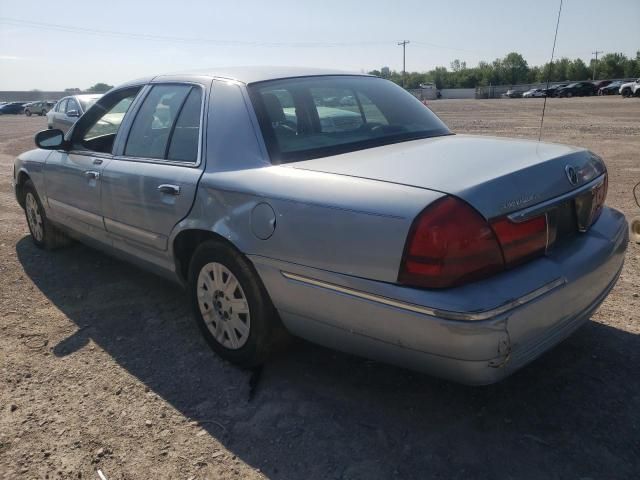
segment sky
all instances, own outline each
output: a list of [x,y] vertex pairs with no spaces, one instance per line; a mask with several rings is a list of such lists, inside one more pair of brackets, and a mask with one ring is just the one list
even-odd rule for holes
[[[175,71],[221,66],[258,65],[314,66],[361,72],[387,66],[402,71],[402,48],[396,43],[406,39],[406,71],[423,71],[439,66],[449,67],[452,60],[459,59],[474,67],[480,60],[491,61],[512,51],[521,52],[530,65],[539,65],[549,61],[560,0],[415,1],[347,0],[273,0],[269,1],[241,0],[137,0],[79,1],[57,0],[0,0],[0,90],[58,90],[75,87],[85,89],[98,82],[116,84],[139,77]],[[640,47],[640,0],[564,0],[555,56],[580,57],[588,63],[594,51],[619,52],[632,57]]]

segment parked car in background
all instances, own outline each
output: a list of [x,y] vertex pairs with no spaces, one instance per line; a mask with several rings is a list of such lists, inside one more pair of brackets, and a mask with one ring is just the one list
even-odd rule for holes
[[[321,344],[471,384],[495,383],[533,360],[585,323],[615,285],[623,265],[629,230],[623,214],[605,205],[608,172],[601,158],[585,149],[543,142],[453,134],[437,116],[402,88],[384,78],[324,70],[263,67],[155,76],[126,84],[110,91],[76,123],[67,138],[60,130],[45,130],[36,134],[37,149],[20,155],[15,161],[13,182],[35,246],[49,248],[63,245],[68,234],[139,263],[186,286],[194,317],[209,344],[221,357],[245,367],[260,365],[289,332]],[[335,101],[353,95],[358,105]]]
[[568,85],[564,87],[557,89],[554,95],[556,97],[564,97],[568,98],[576,96],[590,96],[595,94],[596,92],[594,84],[590,82],[577,82]]
[[620,87],[621,87],[624,82],[622,81],[614,81],[605,86],[599,88],[598,91],[598,95],[615,95],[619,94]]
[[31,116],[32,114],[36,114],[42,116],[46,115],[51,108],[55,105],[55,102],[49,101],[37,101],[29,103],[24,106],[24,114],[27,116]]
[[54,108],[47,113],[48,129],[59,129],[66,133],[69,129],[102,95],[100,94],[82,94],[65,97],[58,101]]
[[623,83],[620,87],[619,92],[623,97],[640,96],[640,77],[634,81],[626,83]]
[[509,98],[521,98],[523,95],[523,91],[514,89],[509,89],[504,95]]
[[533,88],[523,93],[523,98],[531,98],[544,97],[545,95],[543,89],[537,88]]
[[594,86],[595,92],[598,93],[600,89],[612,83],[612,81],[610,80],[600,80],[598,81],[592,82]]
[[549,87],[549,88],[542,89],[543,95],[549,97],[553,97],[558,89],[567,86],[567,84],[557,84],[559,85],[554,85]]
[[25,102],[10,102],[0,106],[0,114],[19,114],[23,113],[24,109]]

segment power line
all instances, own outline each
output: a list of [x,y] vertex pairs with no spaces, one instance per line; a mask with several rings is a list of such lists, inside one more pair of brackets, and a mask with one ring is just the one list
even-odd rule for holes
[[88,35],[138,39],[156,41],[166,41],[182,43],[201,43],[214,44],[222,46],[279,47],[325,48],[330,47],[361,46],[389,45],[392,41],[365,41],[343,42],[273,42],[238,40],[216,39],[197,37],[184,37],[106,30],[59,24],[40,22],[4,17],[0,17],[0,24],[39,29],[44,29],[68,33],[84,34]]
[[[82,27],[74,25],[67,25],[4,17],[0,17],[0,24],[36,29],[40,29],[69,33],[120,38],[129,38],[152,41],[165,41],[181,43],[204,43],[235,47],[285,47],[318,48],[354,46],[379,46],[390,45],[395,41],[391,40],[337,42],[271,42],[230,39],[216,39],[197,37],[186,37],[108,30]],[[422,41],[412,41],[418,48],[431,48],[481,54],[481,51],[460,48]]]
[[596,67],[598,59],[598,55],[601,53],[605,53],[602,51],[596,51],[591,53],[594,55],[595,55],[595,59],[593,69],[593,76],[592,80],[594,80],[595,82],[596,76]]
[[406,45],[410,43],[410,41],[408,40],[403,40],[403,41],[396,44],[403,47],[403,60],[402,81],[402,86],[404,89],[405,85],[406,63]]

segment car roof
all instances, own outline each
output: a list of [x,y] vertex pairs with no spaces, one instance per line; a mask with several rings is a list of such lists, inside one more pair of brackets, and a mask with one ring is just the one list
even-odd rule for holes
[[71,95],[74,97],[81,99],[87,99],[85,100],[96,99],[102,97],[103,94],[80,94],[78,95]]
[[196,77],[206,77],[227,79],[236,81],[247,84],[264,81],[288,78],[310,76],[335,75],[346,75],[369,76],[369,75],[332,69],[297,67],[275,66],[239,66],[235,67],[226,67],[203,69],[179,72],[173,72],[169,74],[156,76],[152,79],[155,81],[163,80],[163,77],[187,77],[191,76]]

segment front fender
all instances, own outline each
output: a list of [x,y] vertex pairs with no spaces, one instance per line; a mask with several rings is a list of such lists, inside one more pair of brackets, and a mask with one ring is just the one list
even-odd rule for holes
[[44,179],[44,166],[48,157],[52,152],[47,150],[35,149],[20,154],[14,161],[14,176],[13,181],[18,201],[21,205],[21,189],[26,179],[30,179],[34,185],[46,211],[47,207],[46,196],[46,191]]

